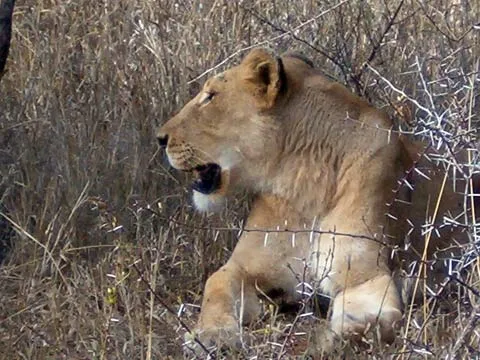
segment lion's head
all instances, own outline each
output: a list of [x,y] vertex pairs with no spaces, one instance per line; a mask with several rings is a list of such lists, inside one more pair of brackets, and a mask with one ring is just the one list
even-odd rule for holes
[[193,171],[197,176],[193,184],[195,205],[201,210],[209,209],[221,202],[222,190],[233,177],[236,181],[254,185],[261,178],[253,173],[261,173],[266,165],[264,159],[278,155],[283,138],[280,134],[282,126],[277,115],[281,108],[281,103],[292,93],[294,84],[290,82],[287,88],[287,76],[284,68],[286,63],[291,67],[293,62],[297,71],[307,71],[312,67],[308,63],[294,56],[279,58],[273,56],[264,50],[255,49],[239,65],[209,79],[205,83],[202,90],[175,116],[159,128],[157,134],[160,144],[165,146],[169,161],[174,168],[185,171]]

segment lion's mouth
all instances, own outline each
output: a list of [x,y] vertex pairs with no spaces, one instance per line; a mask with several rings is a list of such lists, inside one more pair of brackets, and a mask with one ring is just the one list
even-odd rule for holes
[[204,165],[200,165],[196,167],[192,170],[195,176],[195,179],[192,184],[192,187],[194,190],[207,195],[219,189],[221,185],[221,168],[218,164],[212,163],[208,163]]

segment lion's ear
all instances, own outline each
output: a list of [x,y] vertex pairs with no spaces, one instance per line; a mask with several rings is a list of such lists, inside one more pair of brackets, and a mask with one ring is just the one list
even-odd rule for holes
[[245,79],[246,85],[255,97],[257,104],[260,109],[265,110],[272,108],[279,95],[286,90],[286,76],[282,60],[273,56],[265,50],[261,49],[255,49],[247,55],[247,56],[240,65],[245,68]]

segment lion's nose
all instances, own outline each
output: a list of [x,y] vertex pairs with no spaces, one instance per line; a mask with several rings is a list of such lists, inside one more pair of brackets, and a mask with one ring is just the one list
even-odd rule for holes
[[166,134],[159,134],[157,137],[159,144],[162,147],[166,147],[168,143],[168,135]]

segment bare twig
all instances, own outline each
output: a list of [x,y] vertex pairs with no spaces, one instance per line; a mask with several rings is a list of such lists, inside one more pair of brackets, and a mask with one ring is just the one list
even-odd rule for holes
[[206,70],[196,77],[188,82],[188,84],[194,83],[206,75],[215,70],[226,63],[233,58],[242,53],[253,48],[268,44],[288,36],[295,36],[294,32],[295,32],[325,15],[338,8],[346,3],[351,0],[343,0],[331,8],[324,11],[310,19],[297,26],[290,31],[286,31],[281,34],[277,36],[272,37],[266,40],[261,41],[249,46],[241,48],[228,56],[220,62],[210,68]]
[[377,40],[372,49],[366,61],[364,66],[362,66],[358,74],[355,75],[359,82],[366,68],[368,63],[369,64],[373,61],[381,47],[383,41],[394,25],[396,20],[400,13],[400,11],[404,3],[404,0],[402,0],[397,7],[393,15],[389,19],[383,31]]

